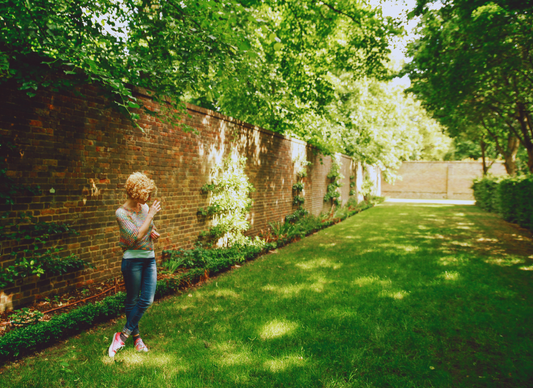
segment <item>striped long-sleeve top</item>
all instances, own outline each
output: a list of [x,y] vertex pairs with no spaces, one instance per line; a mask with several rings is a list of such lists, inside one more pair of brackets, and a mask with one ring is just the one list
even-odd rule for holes
[[154,226],[152,221],[148,231],[144,237],[140,239],[137,238],[138,231],[148,216],[149,208],[148,204],[143,204],[139,212],[129,210],[122,206],[116,212],[116,216],[120,230],[120,235],[119,246],[123,249],[124,253],[123,258],[151,258],[155,257],[153,240],[150,236],[151,232]]

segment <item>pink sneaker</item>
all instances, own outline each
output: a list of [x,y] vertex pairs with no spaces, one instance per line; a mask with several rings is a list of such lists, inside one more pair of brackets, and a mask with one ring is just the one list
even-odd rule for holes
[[149,350],[143,342],[141,338],[137,338],[139,339],[136,339],[135,343],[134,343],[136,351],[141,352],[148,352]]
[[120,333],[115,333],[114,337],[113,335],[113,340],[110,346],[108,351],[109,357],[115,358],[114,357],[117,351],[121,349],[125,346],[124,342],[120,339]]

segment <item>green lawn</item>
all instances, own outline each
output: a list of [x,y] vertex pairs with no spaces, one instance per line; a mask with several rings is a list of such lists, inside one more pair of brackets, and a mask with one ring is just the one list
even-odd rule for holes
[[111,361],[106,354],[112,334],[123,326],[123,320],[101,326],[4,370],[0,377],[0,387],[360,387],[527,387],[533,380],[533,344],[531,331],[533,315],[533,249],[528,235],[473,206],[385,203],[216,278],[200,287],[153,305],[140,324],[151,353],[136,354],[131,344]]

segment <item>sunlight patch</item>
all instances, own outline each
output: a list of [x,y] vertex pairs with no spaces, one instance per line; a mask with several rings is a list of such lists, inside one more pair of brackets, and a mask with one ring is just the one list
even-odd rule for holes
[[287,335],[293,332],[298,326],[296,323],[288,321],[282,321],[276,319],[265,325],[264,325],[260,333],[260,336],[263,340],[277,338]]
[[267,361],[263,363],[264,368],[274,373],[282,371],[290,367],[300,367],[304,366],[303,357],[297,356],[289,356],[282,358],[275,358],[277,359]]
[[233,291],[234,290],[224,289],[219,289],[214,292],[214,295],[217,297],[231,297],[238,298],[240,295]]
[[477,242],[498,242],[498,240],[494,238],[482,238],[484,237],[476,239]]
[[408,296],[409,294],[409,292],[402,290],[398,291],[382,291],[380,295],[382,297],[389,297],[397,300],[401,300]]
[[455,257],[443,257],[439,259],[439,263],[444,266],[457,266],[461,264],[462,264],[463,260]]
[[324,291],[324,285],[330,282],[323,278],[318,278],[317,281],[309,286],[309,289],[316,292],[320,292],[320,293]]
[[337,245],[337,243],[333,243],[325,244],[322,243],[318,245],[321,247],[327,248],[329,247],[333,247]]
[[307,287],[303,284],[293,284],[295,285],[291,285],[283,287],[277,287],[269,285],[263,287],[262,290],[275,292],[284,296],[293,296],[299,293]]
[[444,280],[453,281],[457,281],[459,278],[459,273],[454,271],[445,271],[444,273],[440,275]]
[[196,308],[196,306],[190,305],[176,305],[176,308],[182,310],[186,310],[192,308]]
[[305,262],[296,264],[297,267],[308,270],[311,270],[319,268],[331,268],[335,270],[341,268],[343,264],[339,263],[332,263],[330,259],[321,258],[323,259],[318,259],[312,260]]
[[533,265],[529,265],[531,266],[525,266],[519,267],[520,270],[527,271],[533,271]]
[[125,366],[136,366],[141,365],[151,367],[161,368],[161,367],[174,369],[172,371],[178,372],[187,371],[187,365],[183,365],[183,361],[178,361],[175,356],[168,354],[163,352],[146,354],[147,353],[140,353],[132,350],[124,353],[121,359]]
[[495,258],[490,258],[486,260],[485,259],[485,263],[490,264],[492,264],[505,267],[510,266],[511,266],[523,263],[523,259],[519,258],[507,257],[508,258],[502,257],[497,257],[499,258],[493,257]]
[[241,365],[246,364],[250,364],[253,360],[253,355],[247,351],[243,351],[238,353],[225,353],[223,356],[219,358],[218,363],[219,363],[225,366]]
[[354,284],[358,285],[360,287],[372,285],[380,285],[383,287],[387,287],[391,286],[392,282],[389,280],[382,280],[381,281],[379,277],[369,276],[367,277],[363,277],[357,278],[354,282]]
[[471,247],[472,245],[471,243],[467,242],[454,241],[450,244],[457,246],[466,247]]

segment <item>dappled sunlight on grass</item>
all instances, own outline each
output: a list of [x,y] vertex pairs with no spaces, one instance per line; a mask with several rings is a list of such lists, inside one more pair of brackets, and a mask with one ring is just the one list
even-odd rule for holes
[[304,262],[297,263],[296,266],[303,269],[308,270],[313,270],[319,268],[331,268],[335,270],[341,268],[343,264],[339,262],[332,262],[332,260],[331,259],[321,258],[322,259],[317,259]]
[[455,271],[446,271],[440,275],[438,276],[445,280],[450,281],[457,281],[459,278],[459,273]]
[[409,292],[404,290],[392,291],[388,291],[382,290],[379,296],[382,297],[387,297],[392,298],[397,300],[401,300],[408,296],[410,294]]
[[337,243],[321,243],[317,245],[321,246],[319,247],[326,248],[333,247],[337,245]]
[[125,318],[68,339],[68,347],[62,344],[1,372],[1,388],[36,387],[217,387],[298,387],[302,388],[385,387],[527,387],[533,375],[531,354],[533,340],[527,329],[533,315],[533,249],[527,233],[520,244],[520,231],[475,207],[426,204],[376,207],[320,232],[242,265],[238,271],[228,271],[198,286],[156,303],[143,317],[141,331],[145,334],[150,353],[136,354],[131,343],[112,360],[107,355],[111,333],[121,328]]
[[267,285],[262,288],[262,290],[267,291],[274,292],[278,294],[286,297],[290,297],[294,296],[298,294],[303,290],[309,287],[304,284],[292,284],[294,285],[290,285],[281,287],[277,286]]
[[438,260],[439,264],[445,266],[457,266],[465,264],[464,261],[464,259],[455,257],[454,256],[450,256],[448,257],[443,257]]
[[234,291],[229,289],[218,289],[210,294],[214,295],[212,296],[219,297],[228,297],[237,298],[241,296]]
[[269,360],[263,363],[263,366],[267,371],[275,373],[283,371],[289,368],[296,367],[301,367],[305,365],[303,357],[299,356],[292,355],[287,357],[276,358],[272,360]]
[[142,365],[150,367],[165,367],[169,366],[175,372],[185,371],[188,369],[186,364],[181,360],[177,360],[175,356],[167,353],[154,352],[147,354],[140,353],[133,350],[127,352],[122,355],[121,360],[124,364],[126,366]]
[[268,323],[263,326],[259,333],[260,337],[264,340],[277,338],[288,335],[295,331],[299,326],[297,323],[285,320],[274,319],[274,320]]
[[294,297],[296,296],[304,291],[311,291],[320,293],[324,291],[324,285],[332,282],[326,279],[318,274],[314,274],[308,279],[314,283],[302,283],[292,284],[285,286],[274,286],[269,284],[261,288],[263,291],[274,292],[278,294],[279,296],[287,298]]
[[110,358],[106,353],[106,355],[101,357],[101,363],[104,365],[113,365],[115,364],[115,360],[112,358]]
[[482,237],[477,239],[474,241],[482,243],[485,242],[490,242],[497,243],[498,241],[497,239],[493,238],[488,238]]
[[415,245],[383,243],[378,243],[367,249],[363,249],[356,251],[361,254],[370,253],[378,251],[383,251],[403,253],[414,253],[419,251],[420,247]]
[[392,284],[391,280],[387,279],[386,280],[382,280],[378,277],[374,276],[370,276],[366,277],[361,277],[354,280],[354,284],[359,286],[360,287],[368,286],[373,285],[378,285],[382,287],[390,287]]
[[484,260],[485,263],[504,267],[513,266],[519,264],[524,263],[524,260],[520,258],[510,256],[506,257],[502,257],[498,256],[500,257],[490,257]]
[[224,352],[221,357],[217,359],[216,363],[223,366],[247,365],[254,362],[254,357],[252,353],[248,350],[242,350],[238,352]]
[[313,276],[314,280],[316,280],[316,281],[308,286],[308,290],[314,291],[320,293],[324,291],[324,286],[329,283],[331,283],[331,281],[329,281],[323,277],[319,276]]
[[197,307],[193,305],[183,304],[175,304],[175,306],[174,307],[179,310],[185,310],[192,309],[196,309]]
[[472,247],[473,245],[468,241],[451,241],[450,244],[455,246],[468,247]]

